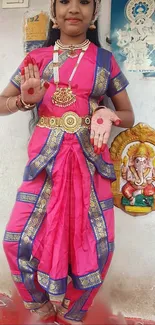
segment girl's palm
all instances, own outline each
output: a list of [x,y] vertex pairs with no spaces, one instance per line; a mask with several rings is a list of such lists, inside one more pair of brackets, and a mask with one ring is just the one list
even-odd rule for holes
[[50,84],[48,82],[40,80],[40,76],[38,67],[34,59],[33,59],[29,56],[25,59],[24,63],[24,67],[21,71],[21,96],[23,101],[29,104],[34,104],[40,102],[45,94],[46,90],[48,89]]

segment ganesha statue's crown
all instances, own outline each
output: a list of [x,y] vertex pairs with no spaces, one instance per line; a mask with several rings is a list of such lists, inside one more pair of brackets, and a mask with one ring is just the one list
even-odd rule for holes
[[131,146],[128,150],[127,154],[130,158],[134,159],[138,157],[152,158],[155,156],[155,153],[152,147],[149,145],[145,143],[141,143],[139,144],[135,144]]

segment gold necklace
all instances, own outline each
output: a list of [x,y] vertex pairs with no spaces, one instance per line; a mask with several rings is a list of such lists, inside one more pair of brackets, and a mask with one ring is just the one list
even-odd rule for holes
[[71,82],[81,61],[86,50],[88,49],[90,42],[86,44],[88,45],[83,47],[82,46],[81,52],[79,56],[76,64],[72,72],[68,82],[68,87],[65,88],[59,87],[59,81],[60,83],[59,76],[59,52],[59,48],[57,44],[55,42],[53,57],[53,68],[54,78],[54,82],[56,85],[56,89],[52,97],[52,102],[56,105],[64,108],[73,104],[76,100],[76,96],[77,95],[73,94],[71,87]]

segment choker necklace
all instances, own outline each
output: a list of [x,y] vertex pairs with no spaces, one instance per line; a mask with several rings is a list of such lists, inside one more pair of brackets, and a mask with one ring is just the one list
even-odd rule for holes
[[69,50],[68,56],[72,58],[74,58],[78,56],[78,53],[77,55],[76,50],[83,49],[87,48],[85,49],[87,49],[90,43],[90,42],[87,38],[83,43],[79,44],[75,44],[67,45],[63,44],[60,40],[57,40],[55,44],[60,48],[58,49],[65,50]]
[[[81,53],[79,54],[77,62],[74,68],[68,81],[68,87],[65,88],[59,87],[59,81],[60,83],[59,74],[59,47],[56,41],[56,44],[55,42],[53,57],[53,68],[54,78],[54,82],[56,86],[56,89],[52,97],[52,102],[56,105],[62,107],[66,107],[72,105],[76,100],[76,96],[77,95],[73,94],[71,87],[71,82],[81,61],[83,57],[86,50],[88,49],[90,42],[88,41],[86,46],[86,40],[84,43],[84,47],[80,48],[81,49]],[[71,48],[66,46],[68,50],[69,48]]]

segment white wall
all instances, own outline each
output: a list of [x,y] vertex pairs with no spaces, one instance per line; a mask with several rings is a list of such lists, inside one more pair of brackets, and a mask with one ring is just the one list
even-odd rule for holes
[[[119,209],[115,208],[116,224],[116,248],[112,266],[106,280],[105,287],[110,296],[111,301],[114,309],[118,310],[119,308],[128,315],[133,315],[143,317],[149,319],[155,319],[155,307],[154,303],[155,289],[155,238],[154,234],[155,228],[155,212],[143,217],[132,217],[126,214]],[[155,79],[145,79],[141,73],[131,73],[124,71],[130,83],[128,91],[135,113],[135,124],[143,122],[148,124],[155,129]],[[106,47],[105,36],[109,35],[110,19],[110,10],[111,0],[102,0],[102,12],[100,20],[103,27],[100,29],[100,33],[103,45]],[[116,135],[116,128],[113,132],[113,136]]]
[[[128,315],[132,315],[155,319],[154,297],[155,293],[155,241],[154,237],[155,229],[155,212],[143,217],[133,218],[116,208],[116,249],[112,265],[100,295],[103,296],[103,289],[112,304],[115,311],[120,309]],[[9,217],[10,212],[14,203],[17,188],[21,182],[24,167],[27,159],[26,148],[29,134],[28,131],[28,123],[29,115],[23,113],[19,113],[9,117],[1,117],[0,128],[0,196],[1,200],[0,207],[0,216],[1,220],[0,235],[0,241],[2,241],[5,225]],[[12,74],[19,64],[23,57],[22,38],[22,19],[25,9],[13,10],[1,10],[1,0],[0,1],[0,38],[1,42],[0,51],[0,91],[4,88]],[[155,128],[155,94],[154,90],[155,80],[145,80],[141,74],[125,72],[130,84],[128,91],[134,108],[136,119],[136,123],[140,122],[144,122]],[[109,32],[110,20],[110,0],[102,0],[102,13],[100,18],[102,27],[100,33],[103,45],[106,46],[105,37]],[[10,288],[10,279],[8,267],[3,253],[2,246],[0,246],[0,291],[9,292]],[[49,0],[31,0],[31,8],[47,9],[49,4]]]
[[[0,225],[1,223],[0,232],[0,292],[10,290],[10,281],[9,270],[4,255],[1,244],[5,227],[15,200],[17,188],[20,184],[22,180],[23,170],[27,160],[27,153],[26,148],[29,135],[28,127],[29,113],[20,112],[16,114],[8,117],[1,117],[0,120],[0,195],[1,202],[0,203]],[[27,8],[19,9],[2,9],[2,0],[0,0],[0,68],[0,93],[8,83],[9,79],[17,68],[23,58],[24,53],[23,50],[23,40],[22,29],[23,15]],[[49,0],[30,0],[31,5],[31,9],[49,10]]]

